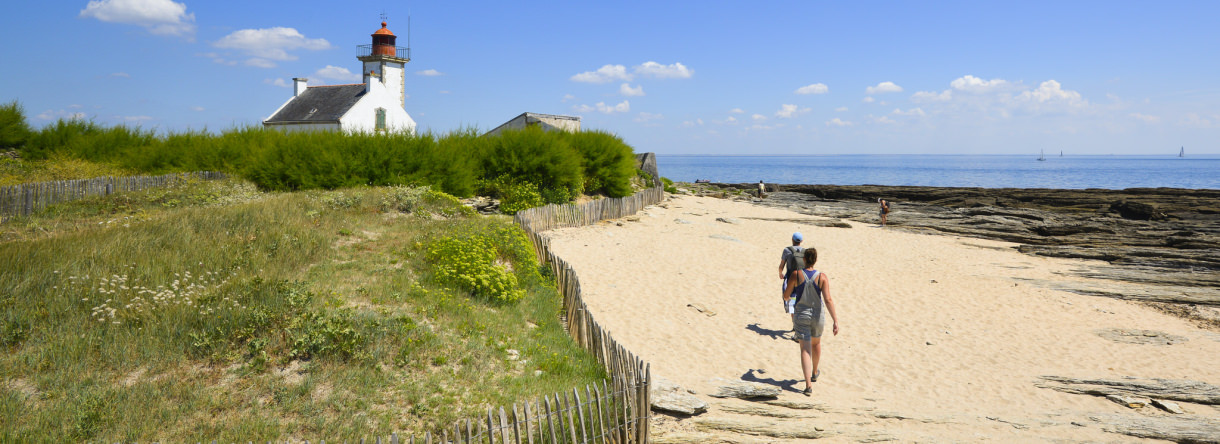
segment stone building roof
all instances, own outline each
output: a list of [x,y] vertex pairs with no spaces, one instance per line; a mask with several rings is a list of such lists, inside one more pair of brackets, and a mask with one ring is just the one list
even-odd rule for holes
[[337,122],[365,94],[366,88],[365,84],[350,84],[348,85],[318,86],[308,87],[306,91],[294,97],[276,113],[264,122],[268,123],[307,122]]

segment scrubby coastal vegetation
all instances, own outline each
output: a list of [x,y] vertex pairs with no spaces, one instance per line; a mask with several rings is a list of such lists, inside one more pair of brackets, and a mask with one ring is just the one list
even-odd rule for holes
[[[233,177],[62,203],[0,225],[0,367],[0,441],[139,441],[352,440],[399,431],[435,430],[498,406],[603,380],[605,371],[567,336],[560,323],[561,302],[548,269],[539,265],[524,233],[506,216],[478,216],[454,197],[494,192],[508,209],[569,201],[581,194],[628,195],[636,173],[632,149],[613,135],[598,132],[552,133],[530,130],[483,138],[468,130],[440,136],[285,134],[248,127],[215,135],[201,132],[163,134],[74,120],[17,132],[6,122],[3,150],[17,148],[21,159],[0,159],[0,173],[9,184],[33,178],[211,170],[228,171]],[[0,113],[21,115],[15,102]]]
[[[279,191],[341,188],[355,186],[427,185],[454,196],[489,195],[505,201],[501,208],[507,213],[548,203],[567,203],[582,194],[621,197],[632,193],[630,181],[637,176],[632,148],[615,135],[603,131],[549,132],[534,128],[487,137],[470,128],[445,134],[348,134],[325,132],[283,133],[258,127],[233,128],[217,134],[201,131],[160,133],[126,126],[105,127],[86,120],[61,120],[37,130],[30,129],[18,103],[12,102],[0,108],[0,150],[16,149],[26,161],[86,161],[103,166],[107,173],[118,171],[146,174],[195,171],[220,171],[246,178],[261,189]],[[0,173],[14,174],[15,166],[0,167]]]

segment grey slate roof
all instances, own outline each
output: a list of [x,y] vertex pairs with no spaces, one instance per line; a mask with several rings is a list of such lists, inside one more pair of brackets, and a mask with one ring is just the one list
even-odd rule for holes
[[293,98],[275,114],[264,122],[269,123],[306,122],[337,122],[365,93],[365,84],[352,84],[348,85],[322,86],[307,87],[305,92]]

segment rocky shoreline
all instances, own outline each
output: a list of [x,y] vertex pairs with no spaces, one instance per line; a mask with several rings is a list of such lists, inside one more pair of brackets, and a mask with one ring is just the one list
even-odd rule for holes
[[[887,228],[948,234],[1018,243],[1017,250],[1031,255],[1097,260],[1096,266],[1063,271],[1092,279],[1093,283],[1060,289],[1086,294],[1144,301],[1213,329],[1220,329],[1220,190],[1155,188],[1067,190],[1063,189],[959,188],[902,186],[768,185],[763,199],[752,197],[758,184],[678,183],[679,190],[696,194],[745,200],[760,205],[783,208],[810,215],[877,224],[878,197],[893,203]],[[1124,282],[1142,284],[1122,286]]]

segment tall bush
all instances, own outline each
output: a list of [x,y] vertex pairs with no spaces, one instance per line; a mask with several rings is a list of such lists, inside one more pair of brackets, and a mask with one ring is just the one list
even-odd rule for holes
[[630,180],[636,174],[635,157],[632,148],[619,137],[604,131],[583,131],[572,133],[564,133],[570,144],[580,154],[584,180],[584,193],[602,193],[611,197],[622,197],[631,194]]
[[7,104],[0,105],[0,150],[19,148],[23,147],[30,134],[30,129],[27,123],[23,108],[15,100]]

